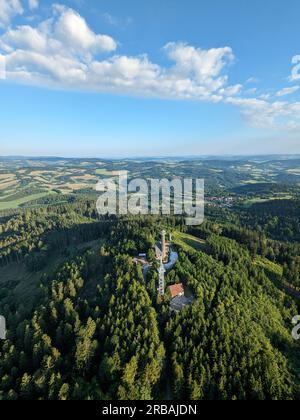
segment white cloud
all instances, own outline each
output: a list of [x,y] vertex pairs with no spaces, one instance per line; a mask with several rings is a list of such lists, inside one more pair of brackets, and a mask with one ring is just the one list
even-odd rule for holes
[[103,19],[109,24],[116,27],[123,29],[133,22],[132,18],[128,17],[124,18],[117,17],[110,14],[110,13],[107,12],[102,14]]
[[258,98],[263,100],[267,100],[266,101],[270,99],[272,97],[271,93],[265,93],[261,94]]
[[28,0],[28,3],[30,10],[34,10],[38,8],[39,6],[39,0]]
[[46,52],[47,46],[47,40],[44,33],[38,28],[33,28],[30,26],[26,25],[18,27],[16,30],[9,29],[0,39],[0,47],[6,52],[13,52],[17,50],[30,51],[42,51]]
[[117,47],[117,43],[111,36],[95,34],[83,18],[73,10],[60,5],[54,5],[53,14],[51,18],[34,27],[27,25],[19,26],[13,29],[8,29],[0,38],[0,51],[6,54],[7,77],[16,80],[36,84],[57,87],[83,89],[101,92],[105,91],[175,99],[193,99],[219,102],[223,97],[239,94],[242,85],[228,86],[228,78],[224,71],[227,65],[235,59],[232,50],[228,47],[205,50],[187,45],[183,43],[170,43],[164,47],[163,51],[170,60],[170,67],[163,67],[151,62],[146,54],[134,57],[114,55],[104,59],[99,59],[99,54],[106,53],[113,53]]
[[[56,61],[59,68],[61,60],[62,63],[66,57],[81,64],[92,59],[94,54],[105,52],[109,52],[115,50],[117,45],[113,38],[105,35],[97,35],[89,28],[85,20],[79,15],[71,9],[60,8],[59,11],[55,8],[55,14],[52,18],[41,23],[36,27],[25,25],[19,26],[14,29],[8,29],[0,38],[0,50],[6,53],[8,76],[10,71],[17,76],[21,67],[15,67],[14,62],[23,68],[21,72],[28,70],[29,65],[28,60],[22,66],[22,58],[35,56],[31,53],[36,53],[43,54],[45,59],[50,59]],[[46,73],[41,72],[40,76],[49,77]],[[30,65],[31,70],[34,66],[34,60]]]
[[257,78],[255,77],[251,77],[246,80],[246,84],[256,84],[260,82],[261,81]]
[[202,85],[211,86],[212,89],[215,90],[223,86],[227,80],[227,76],[220,76],[221,72],[226,65],[234,59],[234,56],[231,48],[227,47],[223,48],[205,50],[187,45],[182,43],[170,43],[165,46],[165,50],[170,58],[176,63],[173,71],[178,76],[193,79],[198,83]]
[[225,100],[225,102],[240,108],[243,116],[252,126],[259,128],[266,128],[276,130],[300,130],[300,102],[291,103],[284,101],[267,102],[267,100],[252,98],[236,98],[232,97]]
[[67,9],[63,8],[58,10],[62,12],[61,13],[54,26],[54,37],[66,46],[77,51],[79,50],[84,51],[94,52],[94,53],[106,51],[114,51],[117,46],[116,42],[110,37],[106,35],[96,35],[89,27],[84,19],[72,9]]
[[258,89],[255,87],[253,88],[251,88],[246,91],[247,94],[254,95],[257,93]]
[[234,96],[240,94],[241,91],[243,87],[241,84],[237,84],[237,85],[230,86],[226,88],[220,89],[219,93],[225,96],[225,97],[230,96]]
[[4,28],[9,25],[12,18],[23,13],[23,8],[20,1],[18,0],[0,0],[0,27]]
[[299,86],[292,86],[294,87],[290,87],[284,88],[276,93],[276,96],[281,97],[289,95],[294,93],[299,90]]
[[[131,56],[119,55],[115,52],[118,46],[117,42],[110,36],[95,33],[89,26],[83,17],[73,10],[61,5],[54,5],[51,17],[35,26],[23,25],[12,28],[8,27],[0,38],[0,56],[5,58],[7,79],[30,84],[56,88],[75,89],[97,92],[109,92],[167,99],[178,99],[225,103],[239,108],[247,121],[255,127],[277,129],[300,129],[300,103],[280,100],[272,101],[271,94],[260,92],[260,97],[254,97],[257,88],[248,89],[245,93],[241,84],[230,85],[227,72],[228,67],[235,59],[232,49],[227,46],[219,48],[204,49],[181,43],[167,43],[162,52],[170,62],[164,66],[151,62],[147,55]],[[23,13],[19,0],[11,1],[0,0],[0,11],[4,10],[3,5],[11,4],[15,7],[6,10],[6,15],[1,15],[2,22],[10,20],[14,14]],[[281,97],[295,92],[300,87],[294,86],[277,91],[277,96]],[[256,83],[257,79],[251,78],[246,83]],[[31,2],[31,7],[35,7],[35,2]]]

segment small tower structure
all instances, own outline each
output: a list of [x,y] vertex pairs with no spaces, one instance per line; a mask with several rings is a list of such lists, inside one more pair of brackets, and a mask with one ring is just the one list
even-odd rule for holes
[[167,231],[163,230],[161,232],[161,245],[162,257],[163,261],[165,261],[167,257],[166,242],[166,232]]
[[165,273],[166,271],[164,267],[163,260],[161,257],[160,262],[160,266],[158,270],[159,278],[159,284],[158,291],[160,296],[164,296],[165,294]]

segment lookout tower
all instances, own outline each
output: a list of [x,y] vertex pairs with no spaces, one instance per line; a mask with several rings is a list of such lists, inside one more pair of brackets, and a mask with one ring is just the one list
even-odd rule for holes
[[163,230],[161,232],[161,247],[162,255],[162,259],[164,262],[167,256],[166,243],[166,232],[167,231]]
[[169,254],[170,248],[170,244],[166,239],[166,231],[164,230],[163,229],[160,233],[160,240],[156,243],[155,247],[155,251],[156,259],[159,260],[162,258],[163,263],[169,262],[168,261]]

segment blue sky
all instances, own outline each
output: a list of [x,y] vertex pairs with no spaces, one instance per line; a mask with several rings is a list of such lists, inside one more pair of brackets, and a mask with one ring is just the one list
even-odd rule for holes
[[5,63],[5,76],[0,82],[0,155],[51,155],[104,157],[221,154],[300,153],[300,77],[296,66],[300,63],[299,26],[300,5],[298,0],[266,0],[262,1],[226,0],[153,0],[149,1],[123,0],[65,0],[59,4],[44,0],[0,0],[0,65]]

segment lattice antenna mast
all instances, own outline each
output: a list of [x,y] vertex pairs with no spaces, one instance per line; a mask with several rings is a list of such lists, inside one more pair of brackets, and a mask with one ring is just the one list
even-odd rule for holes
[[165,294],[165,274],[166,270],[165,270],[162,257],[161,256],[160,262],[160,266],[158,270],[159,278],[159,284],[158,291],[160,296],[164,296]]

